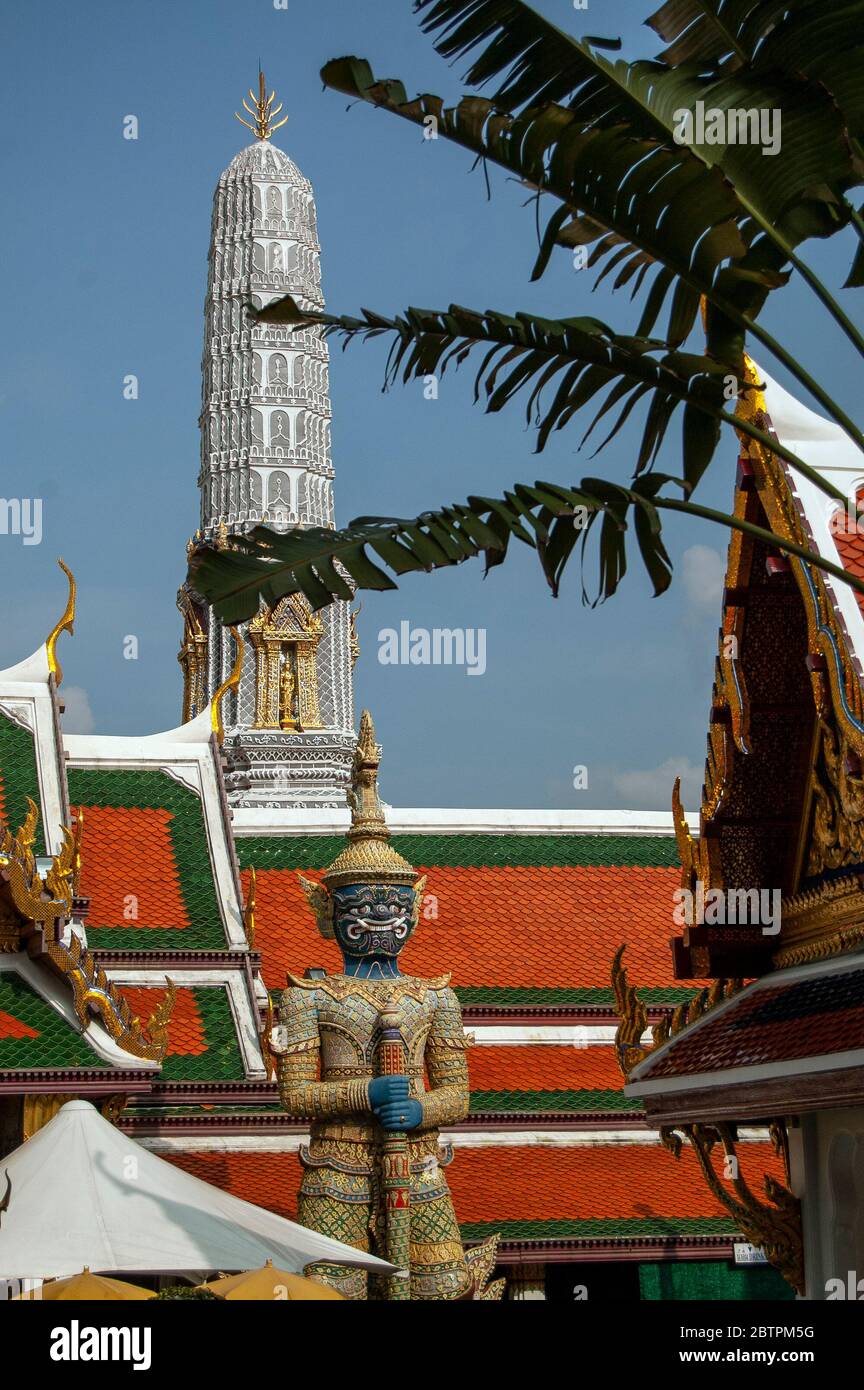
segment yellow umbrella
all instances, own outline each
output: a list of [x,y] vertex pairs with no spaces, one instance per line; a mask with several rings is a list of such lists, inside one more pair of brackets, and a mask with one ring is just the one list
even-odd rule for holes
[[19,1300],[62,1301],[132,1301],[154,1299],[155,1293],[123,1281],[92,1274],[86,1266],[81,1273],[46,1283],[39,1289],[15,1296]]
[[345,1297],[335,1290],[317,1281],[275,1268],[269,1258],[263,1268],[217,1279],[201,1286],[224,1300],[280,1301],[341,1300]]

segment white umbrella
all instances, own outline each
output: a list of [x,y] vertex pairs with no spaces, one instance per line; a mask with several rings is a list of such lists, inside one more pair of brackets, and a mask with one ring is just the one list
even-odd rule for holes
[[9,1206],[0,1219],[0,1278],[14,1280],[62,1277],[80,1272],[85,1265],[94,1271],[181,1273],[254,1269],[271,1259],[289,1272],[300,1273],[308,1263],[321,1260],[385,1271],[393,1270],[386,1262],[275,1215],[192,1176],[137,1144],[106,1120],[89,1102],[77,1100],[66,1103],[54,1118],[23,1145],[0,1162],[0,1180],[7,1170],[12,1184]]

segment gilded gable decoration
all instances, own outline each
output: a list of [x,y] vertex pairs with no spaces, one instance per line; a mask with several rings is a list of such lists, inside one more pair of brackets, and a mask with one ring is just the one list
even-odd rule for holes
[[0,951],[7,954],[25,951],[61,977],[72,991],[74,1007],[81,1028],[85,1033],[95,1013],[116,1044],[133,1057],[161,1062],[168,1048],[168,1027],[177,991],[169,980],[167,994],[146,1024],[142,1025],[75,931],[70,929],[81,866],[81,819],[74,830],[62,827],[63,847],[42,876],[32,852],[38,816],[36,804],[28,797],[28,811],[24,823],[15,836],[0,822]]
[[[661,1143],[678,1159],[685,1140],[689,1141],[710,1192],[735,1220],[736,1227],[751,1243],[759,1247],[797,1293],[804,1294],[803,1242],[800,1203],[791,1190],[769,1174],[763,1179],[768,1205],[753,1194],[742,1173],[736,1152],[737,1133],[734,1126],[719,1121],[712,1124],[684,1124],[660,1128]],[[626,1082],[632,1072],[648,1055],[742,989],[741,980],[718,980],[653,1026],[650,1045],[643,1040],[648,1027],[646,1006],[630,983],[623,963],[624,945],[616,953],[612,968],[612,983],[619,1023],[615,1041],[616,1054]],[[769,1129],[772,1145],[783,1156],[788,1185],[788,1140],[784,1121],[773,1121]],[[724,1178],[715,1169],[714,1152],[719,1147],[724,1160]]]

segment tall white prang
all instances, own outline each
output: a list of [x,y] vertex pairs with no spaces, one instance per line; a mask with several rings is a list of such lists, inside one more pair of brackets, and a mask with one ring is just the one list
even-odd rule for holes
[[[281,534],[297,525],[334,526],[328,349],[320,330],[253,323],[247,311],[290,293],[303,308],[323,308],[315,203],[311,185],[288,156],[270,142],[273,97],[267,98],[263,78],[255,107],[257,140],[237,154],[219,179],[214,198],[205,315],[201,425],[201,532],[208,541],[230,545],[231,538],[263,525]],[[291,596],[242,627],[245,655],[239,689],[224,700],[226,783],[230,804],[250,808],[344,806],[353,753],[352,644],[349,604],[338,601],[316,616],[300,596]],[[234,639],[197,595],[183,589],[178,603],[186,621],[180,659],[185,675],[184,720],[196,716],[231,672],[235,657]]]

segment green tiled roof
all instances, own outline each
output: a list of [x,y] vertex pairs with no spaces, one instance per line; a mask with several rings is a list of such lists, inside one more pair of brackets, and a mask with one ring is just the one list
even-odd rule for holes
[[619,1091],[593,1090],[553,1090],[549,1091],[473,1091],[471,1095],[470,1110],[472,1114],[486,1114],[498,1112],[522,1114],[527,1113],[552,1112],[564,1115],[591,1112],[614,1111],[641,1111],[641,1103],[627,1098]]
[[[93,1052],[80,1033],[71,1026],[15,972],[3,971],[0,975],[0,1069],[87,1068],[106,1069],[108,1065]],[[25,1036],[15,1036],[23,1030]]]
[[[613,990],[600,987],[575,987],[571,988],[537,987],[456,986],[455,991],[463,1007],[581,1007],[590,1006],[615,1008]],[[691,988],[657,986],[640,988],[639,995],[646,1004],[675,1006],[689,1001],[697,991]]]
[[[228,949],[216,893],[201,799],[191,790],[159,770],[69,768],[68,780],[71,805],[85,807],[85,825],[82,847],[84,892],[97,899],[100,883],[113,883],[117,875],[112,860],[113,845],[101,841],[93,820],[87,821],[86,808],[93,807],[166,811],[170,817],[168,828],[171,856],[166,859],[161,835],[137,846],[143,871],[177,883],[188,923],[182,930],[151,926],[143,920],[130,927],[122,919],[123,894],[136,892],[132,880],[111,895],[112,903],[116,902],[117,925],[106,926],[89,919],[87,926],[89,944],[98,949],[170,950]],[[141,837],[142,827],[137,823],[129,832]]]
[[480,1241],[497,1232],[504,1241],[541,1240],[550,1241],[581,1238],[598,1239],[621,1239],[639,1237],[710,1236],[733,1238],[737,1233],[731,1218],[723,1217],[647,1217],[612,1219],[599,1218],[575,1220],[560,1219],[477,1222],[462,1224],[460,1228],[464,1241]]
[[[414,866],[465,867],[522,866],[559,867],[678,867],[680,862],[674,835],[490,834],[394,834],[392,844]],[[274,869],[324,869],[345,846],[344,837],[327,835],[237,837],[236,846],[241,868]]]
[[188,991],[193,997],[204,1032],[207,1046],[205,1051],[171,1053],[170,1048],[174,1040],[170,1022],[168,1027],[169,1052],[162,1065],[160,1080],[166,1081],[196,1081],[245,1080],[245,1071],[227,991],[224,987],[193,987]]
[[[39,782],[33,733],[22,728],[4,715],[0,715],[0,790],[5,808],[5,823],[14,834],[23,823],[27,813],[27,796],[31,797],[36,804],[40,804]],[[32,851],[38,855],[45,854],[40,805],[40,818]]]

